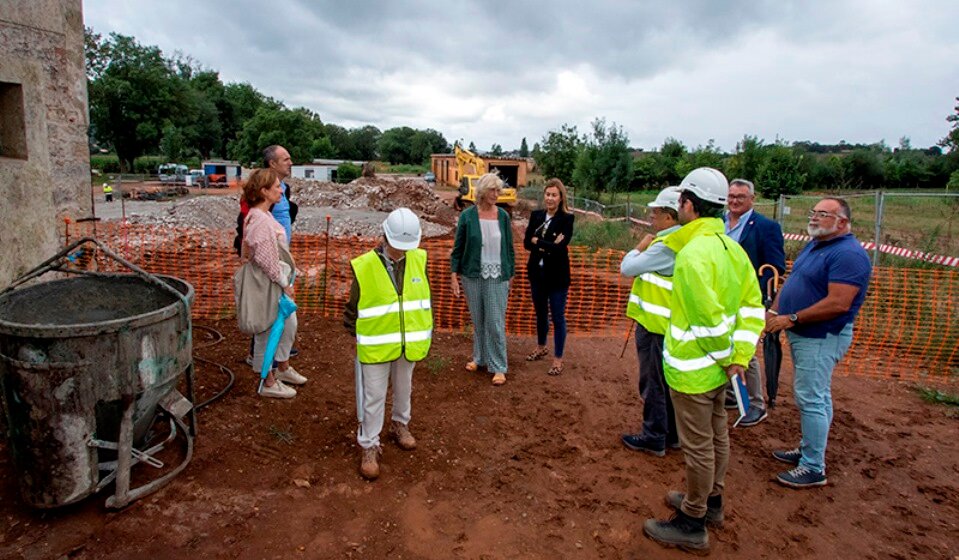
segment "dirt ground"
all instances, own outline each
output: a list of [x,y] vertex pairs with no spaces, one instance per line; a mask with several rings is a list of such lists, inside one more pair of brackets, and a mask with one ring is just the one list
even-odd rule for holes
[[[21,502],[6,442],[0,443],[0,558],[124,559],[129,558],[402,558],[415,559],[584,558],[681,558],[685,553],[661,548],[642,535],[642,522],[649,517],[669,514],[662,500],[667,490],[683,488],[683,453],[674,451],[659,459],[622,448],[618,435],[638,427],[641,417],[634,352],[620,359],[621,340],[575,338],[569,342],[566,372],[556,378],[544,375],[549,362],[523,362],[533,342],[526,337],[510,341],[510,380],[504,387],[492,387],[487,375],[463,371],[471,340],[463,334],[438,334],[430,357],[415,369],[412,430],[420,442],[417,451],[403,452],[385,437],[381,479],[368,483],[358,475],[351,339],[334,319],[302,317],[295,367],[311,380],[291,402],[256,398],[254,376],[242,362],[249,341],[228,321],[209,324],[227,336],[221,344],[198,349],[196,354],[229,365],[238,375],[233,391],[201,411],[195,459],[169,486],[119,512],[104,509],[102,494],[56,511],[31,511]],[[727,481],[727,520],[724,528],[711,531],[712,555],[719,558],[959,558],[959,422],[941,407],[924,403],[905,385],[858,378],[837,378],[834,383],[835,417],[828,457],[829,487],[798,492],[778,486],[772,479],[784,467],[769,456],[771,450],[796,444],[799,427],[786,366],[779,405],[760,426],[732,431],[732,458]],[[198,365],[198,401],[214,393],[224,380],[217,368]],[[208,334],[197,328],[195,343],[200,348]]]

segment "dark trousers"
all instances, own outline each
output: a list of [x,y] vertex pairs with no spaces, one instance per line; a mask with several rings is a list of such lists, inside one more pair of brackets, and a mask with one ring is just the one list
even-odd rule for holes
[[673,406],[663,371],[663,354],[664,336],[647,331],[641,324],[637,323],[635,332],[636,346],[639,364],[639,392],[644,401],[643,410],[643,424],[641,436],[645,441],[655,444],[669,445],[678,442],[678,437]]
[[550,315],[554,326],[554,357],[563,358],[567,329],[565,315],[565,310],[567,301],[568,287],[560,290],[551,290],[544,286],[542,281],[530,281],[531,292],[536,316],[537,341],[540,346],[545,346],[549,327]]

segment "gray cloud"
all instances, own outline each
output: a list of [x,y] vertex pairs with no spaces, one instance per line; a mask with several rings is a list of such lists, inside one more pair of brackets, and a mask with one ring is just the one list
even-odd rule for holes
[[319,113],[324,120],[351,127],[372,124],[382,129],[400,125],[438,129],[450,139],[463,137],[484,148],[495,142],[514,148],[524,136],[532,143],[565,122],[586,130],[591,119],[603,116],[623,126],[636,146],[653,148],[672,135],[692,146],[714,139],[727,150],[745,133],[773,139],[896,143],[900,136],[910,136],[915,146],[929,145],[944,136],[959,84],[954,62],[959,58],[959,41],[949,26],[959,15],[959,4],[934,1],[904,3],[855,0],[831,2],[717,2],[704,0],[669,3],[600,1],[514,2],[358,2],[182,0],[101,1],[85,3],[86,23],[100,33],[115,31],[161,47],[168,55],[178,50],[219,71],[224,81],[244,81],[291,106],[303,105]]

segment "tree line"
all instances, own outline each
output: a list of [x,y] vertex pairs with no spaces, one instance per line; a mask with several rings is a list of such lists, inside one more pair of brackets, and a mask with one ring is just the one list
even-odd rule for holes
[[[581,134],[574,125],[565,124],[545,134],[541,142],[534,145],[532,154],[545,177],[558,177],[581,192],[594,194],[657,189],[678,184],[689,171],[702,166],[714,167],[730,178],[741,177],[753,181],[763,197],[775,197],[781,194],[797,194],[805,190],[823,190],[901,188],[942,188],[959,189],[959,104],[954,114],[945,118],[953,126],[939,145],[921,149],[912,147],[908,138],[901,138],[897,147],[891,148],[884,143],[827,145],[804,141],[789,143],[779,140],[769,143],[755,136],[745,135],[732,153],[723,153],[711,140],[705,145],[690,149],[677,139],[667,138],[658,150],[647,152],[630,149],[628,137],[620,126],[601,119],[594,120],[588,133]],[[940,146],[950,149],[945,154]]]
[[332,123],[324,123],[318,114],[303,107],[289,108],[246,83],[223,83],[216,71],[202,68],[193,58],[179,54],[167,58],[157,46],[140,45],[135,38],[113,33],[106,38],[86,27],[85,47],[90,113],[90,134],[91,154],[106,149],[117,154],[122,172],[134,170],[134,160],[141,155],[164,156],[168,161],[177,162],[189,158],[225,158],[238,161],[245,165],[256,165],[260,160],[263,147],[279,143],[288,149],[295,163],[311,162],[315,157],[363,161],[379,159],[396,164],[423,165],[432,153],[451,151],[451,147],[441,133],[432,129],[419,130],[404,126],[381,131],[373,125],[349,129]]

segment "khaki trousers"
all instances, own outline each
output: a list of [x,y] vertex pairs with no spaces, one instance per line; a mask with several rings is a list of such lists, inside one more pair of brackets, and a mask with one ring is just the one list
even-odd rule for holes
[[698,394],[687,394],[670,390],[679,436],[686,462],[686,494],[681,508],[684,513],[695,518],[703,518],[706,514],[708,497],[723,494],[725,475],[729,459],[729,442],[726,412],[724,408],[725,386],[720,386],[706,393]]

